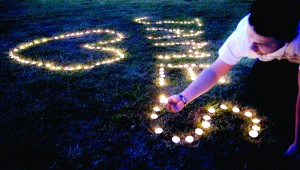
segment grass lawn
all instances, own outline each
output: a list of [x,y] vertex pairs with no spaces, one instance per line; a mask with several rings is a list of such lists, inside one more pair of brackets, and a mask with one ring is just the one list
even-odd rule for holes
[[[227,83],[217,85],[187,106],[184,110],[175,114],[160,110],[158,119],[152,120],[149,116],[154,112],[153,107],[157,106],[159,94],[163,93],[167,95],[176,94],[185,88],[191,81],[184,69],[169,69],[165,67],[166,85],[160,88],[158,80],[160,64],[211,64],[217,57],[218,49],[234,29],[240,19],[247,14],[252,1],[240,0],[93,0],[88,1],[80,0],[0,0],[0,97],[0,169],[182,169],[278,169],[282,165],[286,166],[300,163],[281,156],[292,140],[293,131],[285,131],[282,116],[268,113],[268,109],[253,101],[247,100],[246,83],[253,61],[244,59],[232,69],[226,77]],[[211,55],[203,58],[185,58],[162,60],[156,56],[183,53],[189,49],[190,45],[158,46],[154,43],[192,41],[208,43],[199,50]],[[232,106],[237,106],[243,111],[249,109],[261,119],[261,129],[257,138],[252,138],[247,134],[252,122],[240,113],[231,113]],[[201,119],[209,107],[217,108],[217,113],[211,115],[211,128],[205,131],[203,135],[195,135],[194,129],[201,126]],[[150,39],[147,36],[158,37],[177,35],[175,29],[180,29],[183,33],[193,31],[201,31],[201,35],[172,38]],[[146,16],[150,17],[147,21],[153,23],[148,25],[136,22],[135,19]],[[17,48],[16,54],[24,60],[11,59],[9,52]],[[202,26],[195,24],[180,24],[181,21],[194,21],[197,17]],[[227,102],[230,109],[224,111],[218,107],[223,102]],[[194,135],[195,141],[191,143],[185,142],[184,137]],[[181,137],[181,142],[176,144],[170,139],[174,135]],[[154,24],[159,21],[175,21],[180,23]],[[163,133],[159,134],[154,133],[156,127],[163,127]],[[146,30],[153,27],[165,29],[165,31]],[[204,68],[194,68],[197,75]],[[95,49],[84,48],[86,43]],[[119,52],[123,53],[121,58],[117,58]],[[117,41],[111,41],[122,34]],[[39,67],[38,62],[44,63]]]

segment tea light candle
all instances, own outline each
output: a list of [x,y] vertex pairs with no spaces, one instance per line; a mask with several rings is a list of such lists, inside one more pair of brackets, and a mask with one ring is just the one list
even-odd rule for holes
[[207,115],[205,115],[204,114],[203,119],[209,121],[207,120],[211,120],[211,117]]
[[243,114],[248,117],[252,117],[253,114],[251,112],[247,111]]
[[160,103],[163,104],[167,104],[168,102],[168,98],[163,95],[161,95],[160,98]]
[[156,134],[161,134],[163,131],[163,129],[161,128],[156,128],[155,131]]
[[173,135],[172,140],[174,143],[179,143],[180,142],[180,138],[178,136],[174,136]]
[[220,107],[221,109],[226,110],[228,108],[225,104],[221,104]]
[[255,118],[251,120],[253,121],[251,122],[256,123],[260,123],[260,120],[256,118]]
[[203,130],[201,128],[197,128],[196,127],[195,132],[197,135],[202,135],[203,134]]
[[252,128],[254,130],[259,131],[260,129],[261,128],[257,125],[253,125]]
[[208,110],[209,113],[215,113],[217,111],[213,108],[211,106]]
[[233,106],[232,111],[236,113],[240,112],[240,109],[238,107],[234,107]]
[[202,127],[207,129],[208,128],[210,127],[210,123],[207,121],[203,121],[202,123]]
[[160,110],[160,108],[156,106],[152,109],[156,112],[159,112]]
[[194,137],[192,136],[186,136],[185,139],[186,142],[191,143],[194,141]]
[[255,130],[250,130],[249,133],[250,136],[254,138],[258,136],[258,132]]
[[157,119],[158,117],[159,116],[155,113],[151,114],[150,118],[151,116],[151,119]]

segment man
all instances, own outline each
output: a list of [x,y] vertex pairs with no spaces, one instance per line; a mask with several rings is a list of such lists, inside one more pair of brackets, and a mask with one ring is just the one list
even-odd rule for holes
[[[178,95],[173,95],[168,98],[168,103],[165,108],[172,112],[178,112],[183,109],[185,105],[189,103],[213,87],[221,77],[226,75],[231,69],[235,65],[244,57],[246,57],[259,60],[254,65],[249,79],[250,91],[264,97],[256,99],[261,99],[267,103],[266,107],[280,107],[275,101],[280,101],[285,104],[281,106],[288,106],[293,105],[288,109],[295,113],[295,133],[294,140],[285,153],[288,155],[300,155],[299,143],[300,105],[300,91],[298,90],[300,85],[300,73],[299,69],[300,57],[300,36],[299,32],[300,4],[299,0],[274,1],[268,0],[257,0],[252,4],[248,15],[243,18],[239,23],[236,29],[228,38],[219,50],[219,56],[213,64],[202,72],[191,84]],[[282,76],[285,80],[274,80],[278,75],[268,76],[273,73],[287,74]],[[282,88],[282,85],[291,85],[286,88]],[[285,78],[292,75],[296,75],[289,79]],[[265,84],[270,82],[274,84]],[[283,107],[278,110],[283,110]],[[265,79],[268,81],[262,81]],[[270,81],[267,79],[273,79]]]

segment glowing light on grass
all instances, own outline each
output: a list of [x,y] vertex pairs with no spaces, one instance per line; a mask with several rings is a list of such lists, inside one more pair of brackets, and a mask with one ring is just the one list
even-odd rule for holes
[[194,141],[194,137],[192,136],[186,136],[185,139],[186,142],[191,143]]
[[260,131],[260,127],[257,125],[252,125],[252,129],[258,131]]
[[[120,49],[111,47],[107,47],[101,46],[107,44],[111,44],[122,41],[124,39],[124,35],[118,32],[112,30],[104,29],[106,30],[100,29],[95,29],[91,30],[81,31],[63,34],[52,37],[36,39],[29,42],[25,42],[18,45],[13,49],[9,51],[9,57],[17,62],[22,64],[45,68],[49,70],[58,71],[62,70],[66,71],[87,70],[92,69],[100,65],[109,64],[113,63],[125,58],[125,53]],[[83,45],[83,48],[104,52],[109,52],[115,57],[107,59],[95,61],[89,64],[80,64],[80,63],[68,65],[67,66],[53,62],[46,61],[42,59],[36,60],[24,58],[20,53],[21,52],[35,46],[45,44],[52,41],[60,40],[68,38],[76,38],[93,34],[103,34],[101,33],[113,35],[116,37],[110,40],[104,41],[100,41],[95,44],[87,44]]]
[[209,115],[205,115],[204,114],[203,119],[207,121],[212,119],[211,118]]
[[213,108],[211,106],[208,110],[209,113],[215,113],[217,111]]
[[206,129],[207,129],[211,126],[210,122],[209,122],[205,120],[206,121],[202,121],[202,127]]
[[180,138],[178,136],[174,136],[173,135],[172,140],[174,143],[179,143],[180,142]]
[[223,84],[227,82],[226,81],[225,77],[221,77],[218,81],[218,82]]
[[249,136],[253,137],[251,138],[256,138],[258,136],[258,132],[255,130],[250,130],[249,132]]
[[155,113],[154,113],[150,115],[150,118],[153,119],[157,119],[158,117],[159,116]]
[[220,107],[220,108],[224,110],[228,109],[228,108],[225,104],[221,104]]
[[201,135],[205,132],[200,128],[196,128],[195,131],[195,132],[197,135]]
[[157,106],[156,106],[152,109],[156,112],[159,112],[161,109]]
[[161,94],[163,95],[160,95],[159,99],[160,98],[159,100],[161,104],[167,104],[168,103],[168,99],[165,95]]
[[247,111],[243,114],[248,117],[252,117],[253,114],[249,111]]
[[163,129],[159,127],[155,129],[155,133],[157,134],[161,134],[163,131]]
[[258,124],[256,123],[260,123],[260,120],[258,118],[254,118],[253,120],[252,118],[252,122]]
[[233,107],[232,110],[234,113],[239,113],[240,111],[241,110],[237,107]]

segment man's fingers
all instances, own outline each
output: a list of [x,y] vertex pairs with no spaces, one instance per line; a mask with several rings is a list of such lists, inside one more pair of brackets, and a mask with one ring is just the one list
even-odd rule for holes
[[173,104],[175,104],[179,102],[180,100],[180,98],[176,95],[174,95],[168,98],[168,103]]

